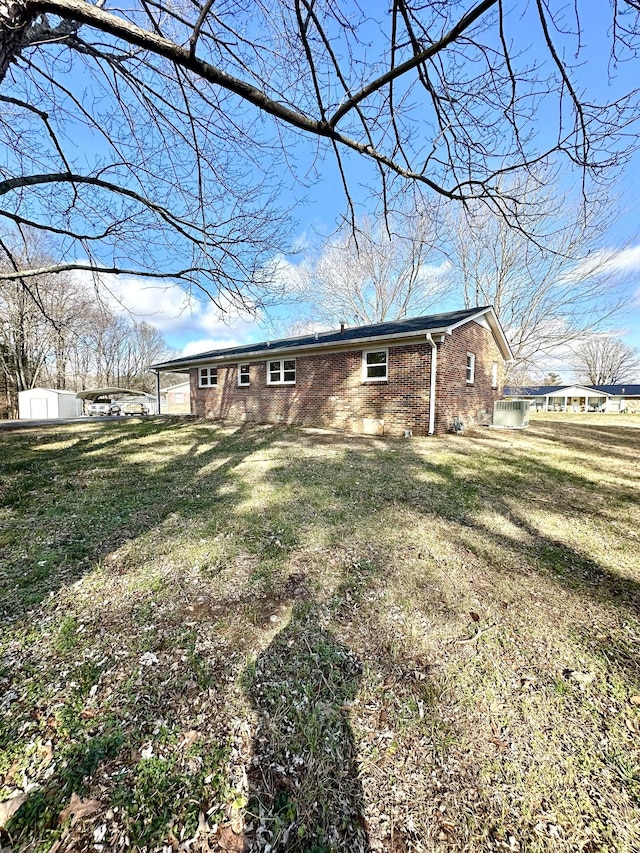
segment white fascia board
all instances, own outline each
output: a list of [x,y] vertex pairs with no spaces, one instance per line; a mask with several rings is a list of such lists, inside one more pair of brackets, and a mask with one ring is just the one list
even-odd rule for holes
[[479,311],[475,314],[451,325],[448,329],[449,333],[462,326],[479,318],[485,317],[495,338],[502,355],[505,361],[513,361],[513,352],[495,312],[493,308],[489,307]]
[[559,398],[579,396],[594,397],[608,397],[615,396],[607,392],[594,389],[588,386],[576,385],[563,386],[555,390],[533,396],[540,398],[548,397]]
[[359,350],[363,348],[371,349],[373,345],[379,344],[385,348],[389,346],[399,346],[415,340],[420,342],[425,341],[427,332],[433,335],[444,334],[451,334],[451,326],[421,331],[414,331],[349,340],[343,343],[334,341],[330,342],[313,344],[305,347],[271,347],[246,353],[210,355],[206,354],[196,356],[188,362],[183,363],[179,366],[170,367],[170,363],[154,365],[154,369],[159,370],[165,369],[180,373],[182,368],[187,369],[201,366],[228,363],[248,362],[276,357],[290,356],[292,358],[314,354],[328,349],[341,352]]
[[[187,389],[190,387],[190,383],[187,379],[187,381],[170,386],[160,389],[161,393],[165,393],[176,390],[181,389]],[[154,397],[155,399],[155,395],[151,395]]]

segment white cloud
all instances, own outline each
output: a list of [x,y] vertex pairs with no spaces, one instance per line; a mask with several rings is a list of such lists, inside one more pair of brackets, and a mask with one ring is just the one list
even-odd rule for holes
[[202,338],[187,343],[183,348],[180,354],[184,356],[192,355],[207,352],[214,350],[228,348],[241,345],[247,343],[246,339],[241,340],[232,338],[228,339],[220,338]]
[[613,254],[607,262],[607,267],[613,271],[624,272],[636,272],[640,273],[640,245],[623,249]]
[[589,253],[577,266],[562,276],[560,280],[573,281],[579,281],[586,277],[597,276],[604,274],[611,276],[625,278],[631,277],[635,273],[640,274],[640,244],[621,249],[605,248]]
[[290,262],[287,258],[282,255],[276,255],[270,262],[267,267],[266,274],[271,284],[288,294],[294,293],[301,289],[305,272],[304,264],[297,265]]
[[438,264],[428,263],[421,265],[420,270],[420,277],[426,280],[433,279],[446,279],[451,274],[452,268],[452,264],[448,259]]
[[[100,275],[101,296],[115,311],[132,317],[138,322],[145,321],[151,323],[163,333],[170,344],[182,350],[183,355],[247,343],[264,336],[256,319],[249,314],[240,312],[223,297],[218,298],[219,306],[204,297],[199,298],[174,284],[151,283],[144,279],[124,276]],[[78,277],[87,287],[94,288],[94,282],[89,274],[79,273]]]

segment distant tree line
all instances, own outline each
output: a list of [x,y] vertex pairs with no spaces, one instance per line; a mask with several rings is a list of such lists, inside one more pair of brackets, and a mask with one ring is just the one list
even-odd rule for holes
[[[112,385],[154,391],[154,376],[147,371],[149,363],[173,355],[160,331],[152,325],[118,313],[102,299],[96,291],[71,274],[45,275],[24,280],[3,281],[0,290],[0,417],[10,417],[16,415],[18,392],[39,386],[75,390]],[[40,261],[46,260],[40,246],[30,246]],[[26,263],[35,261],[33,257],[23,259]]]

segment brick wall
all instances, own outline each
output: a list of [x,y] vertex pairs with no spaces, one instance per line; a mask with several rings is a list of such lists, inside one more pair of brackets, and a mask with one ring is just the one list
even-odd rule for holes
[[[374,422],[383,420],[385,434],[401,435],[406,428],[418,435],[426,435],[428,431],[431,348],[427,341],[389,348],[388,382],[362,382],[362,349],[296,357],[296,385],[266,385],[266,359],[250,362],[250,386],[238,387],[237,363],[218,367],[218,387],[198,388],[197,370],[191,370],[192,412],[199,416],[238,421],[285,423],[343,429],[358,433],[363,432],[363,418]],[[450,410],[467,418],[472,410],[490,406],[497,393],[490,390],[492,355],[498,352],[490,332],[473,323],[470,331],[457,330],[453,337],[461,341],[453,346],[451,338],[439,347],[438,370],[446,381],[436,383],[446,402],[446,413],[440,418],[436,407],[436,432],[447,431]],[[476,384],[472,390],[465,385],[466,354],[472,343],[476,348]],[[480,381],[481,370],[485,372],[487,362],[489,371],[487,379]],[[443,365],[443,359],[453,359],[461,363]]]
[[[460,417],[467,426],[476,423],[480,409],[493,411],[493,402],[502,397],[504,377],[504,361],[491,331],[473,321],[459,328],[439,346],[436,384],[437,390],[436,421],[436,432],[441,433],[449,431],[455,418]],[[466,384],[467,353],[475,354],[474,384]],[[492,365],[494,361],[498,363],[498,381],[496,389],[492,387]]]

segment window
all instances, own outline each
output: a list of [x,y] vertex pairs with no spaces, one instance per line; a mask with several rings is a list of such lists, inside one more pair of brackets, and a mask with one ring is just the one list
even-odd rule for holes
[[498,387],[498,362],[494,361],[492,365],[491,384],[494,389]]
[[296,363],[295,359],[286,359],[282,360],[270,361],[267,364],[267,384],[273,385],[276,384],[295,384],[296,380]]
[[472,353],[467,353],[466,360],[466,384],[474,384],[475,364],[475,355]]
[[204,367],[199,369],[199,387],[217,386],[217,368],[213,367]]
[[387,381],[388,377],[388,350],[363,351],[362,377],[363,381]]
[[238,367],[238,386],[250,386],[250,368],[249,364],[239,364]]

